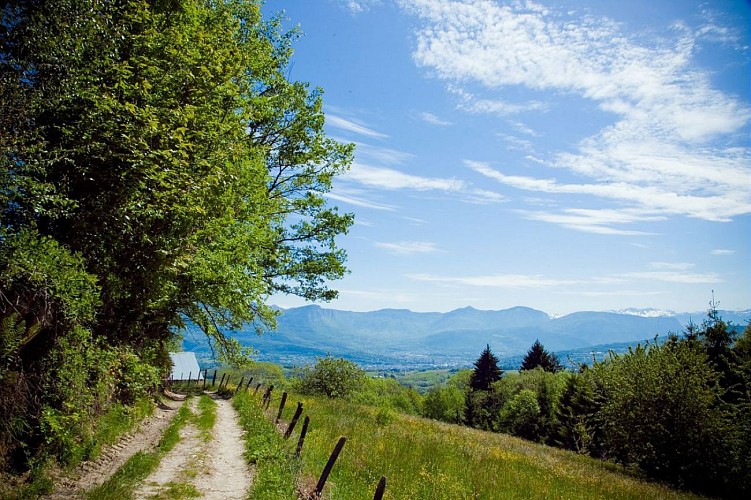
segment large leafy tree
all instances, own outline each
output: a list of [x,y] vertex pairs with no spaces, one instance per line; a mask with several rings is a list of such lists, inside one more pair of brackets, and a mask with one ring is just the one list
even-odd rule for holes
[[321,92],[285,78],[294,33],[282,33],[279,20],[262,21],[257,1],[204,2],[195,0],[102,2],[75,0],[34,1],[6,3],[3,27],[3,124],[3,240],[25,230],[53,239],[72,254],[82,255],[85,271],[97,277],[102,303],[93,326],[96,333],[118,341],[138,343],[163,336],[185,316],[196,322],[224,348],[230,347],[218,330],[255,320],[273,324],[273,312],[263,303],[272,292],[281,291],[319,300],[335,297],[324,281],[344,274],[344,253],[333,239],[347,230],[353,219],[326,205],[324,197],[334,176],[348,167],[352,149],[324,137]]
[[[42,389],[50,394],[61,390],[59,360],[74,359],[58,350],[124,349],[153,367],[166,362],[164,352],[186,317],[201,327],[225,359],[236,360],[241,349],[225,332],[252,322],[260,329],[274,324],[274,312],[265,302],[276,291],[327,301],[337,295],[326,283],[345,274],[345,254],[334,241],[350,227],[353,217],[327,205],[325,197],[334,177],[349,167],[353,148],[325,137],[321,91],[286,78],[296,32],[284,32],[279,19],[262,20],[259,0],[143,0],[12,0],[3,3],[0,38],[0,318],[3,322],[1,345],[6,367],[20,367],[14,378],[28,380],[27,391]],[[68,408],[60,397],[42,397],[21,413],[40,414],[42,405]]]

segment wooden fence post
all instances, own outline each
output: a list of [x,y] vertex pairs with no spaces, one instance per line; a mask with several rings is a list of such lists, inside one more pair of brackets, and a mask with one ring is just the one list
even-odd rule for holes
[[286,391],[284,391],[282,395],[282,396],[278,413],[276,418],[275,423],[278,423],[279,419],[281,418],[282,414],[288,395]]
[[257,393],[259,389],[262,384],[260,383],[258,383],[255,388],[254,395],[257,394]]
[[217,370],[215,369],[212,380],[212,388],[214,387],[217,374]]
[[299,457],[302,449],[307,432],[310,420],[309,416],[306,415],[303,424],[301,431],[300,437],[298,441],[296,452],[296,456]]
[[275,386],[271,385],[268,392],[268,397],[266,400],[266,402],[264,408],[266,410],[268,410],[271,401],[272,393],[274,387]]
[[235,394],[241,388],[244,380],[244,375],[243,375],[238,385],[235,390]]
[[290,437],[293,430],[303,411],[303,403],[298,401],[298,406],[288,427],[284,435],[285,440]]
[[373,500],[382,500],[386,487],[386,477],[382,476],[378,484]]
[[247,383],[245,388],[245,392],[247,392],[248,388],[253,380],[254,378],[255,377],[250,377]]
[[203,385],[202,389],[205,390],[206,388],[207,377],[208,371],[206,368],[204,371],[204,374]]
[[218,387],[218,390],[221,390],[223,382],[224,382],[226,375],[226,373],[223,373],[220,383]]
[[342,436],[335,447],[325,467],[314,491],[309,497],[311,499],[318,499],[321,495],[327,479],[346,441],[346,437]]

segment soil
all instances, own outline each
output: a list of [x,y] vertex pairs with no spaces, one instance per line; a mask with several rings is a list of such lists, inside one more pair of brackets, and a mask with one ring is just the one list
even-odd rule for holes
[[[180,497],[180,491],[185,492],[185,496],[193,496],[197,493],[201,498],[214,499],[246,499],[252,482],[252,471],[245,461],[243,433],[237,421],[237,417],[230,401],[212,395],[216,403],[216,421],[210,439],[206,440],[191,421],[180,430],[180,441],[167,455],[163,456],[157,469],[145,479],[133,494],[133,498],[171,498]],[[179,401],[158,409],[154,416],[142,422],[138,430],[122,439],[118,443],[107,450],[94,462],[84,464],[71,476],[58,478],[56,490],[49,498],[60,499],[81,498],[85,491],[101,484],[121,466],[131,456],[139,451],[150,451],[154,449],[167,425],[183,402]],[[197,398],[188,401],[192,412],[196,413]]]
[[96,460],[84,462],[71,473],[64,476],[60,475],[56,478],[54,492],[47,498],[58,499],[77,499],[82,497],[85,491],[100,485],[105,481],[134,454],[141,451],[151,451],[156,448],[159,440],[172,418],[183,403],[181,400],[168,403],[160,403],[152,416],[144,419],[134,431],[125,435],[115,444],[102,450],[100,455]]

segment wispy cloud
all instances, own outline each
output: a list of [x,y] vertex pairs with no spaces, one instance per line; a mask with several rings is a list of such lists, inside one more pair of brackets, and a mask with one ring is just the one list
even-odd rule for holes
[[390,168],[369,166],[361,163],[354,163],[350,171],[342,177],[369,186],[389,190],[410,189],[420,191],[438,190],[443,191],[462,191],[466,186],[465,182],[457,179],[435,178],[423,177],[409,174]]
[[[401,7],[419,17],[423,25],[416,31],[415,63],[448,83],[449,91],[459,99],[458,108],[471,113],[486,113],[507,117],[526,112],[545,112],[553,103],[510,98],[521,93],[501,93],[501,89],[515,87],[583,99],[595,105],[610,122],[589,137],[582,137],[572,150],[556,152],[534,161],[546,167],[569,170],[583,181],[571,183],[531,176],[515,176],[475,163],[475,170],[504,184],[518,189],[555,194],[581,194],[618,201],[632,209],[657,216],[681,215],[712,221],[728,221],[737,216],[751,213],[751,152],[747,132],[751,111],[748,102],[714,88],[711,74],[700,69],[693,58],[703,39],[739,44],[739,38],[708,13],[705,25],[694,31],[679,23],[659,39],[646,33],[628,34],[623,24],[604,18],[553,10],[531,1],[511,3],[459,0],[400,0]],[[602,223],[581,225],[570,219],[570,211],[557,214],[538,214],[539,218],[574,229],[613,234],[639,234]],[[527,129],[534,138],[535,132],[516,121],[517,130]]]
[[452,121],[445,120],[431,113],[427,112],[421,112],[418,116],[421,120],[425,122],[433,125],[442,126],[448,126],[452,125]]
[[342,5],[348,10],[354,14],[366,12],[372,8],[381,4],[381,0],[339,0]]
[[[726,188],[729,192],[712,194],[697,192],[691,192],[684,194],[660,185],[642,185],[629,181],[577,184],[558,183],[555,179],[544,179],[532,177],[508,175],[490,167],[487,163],[474,161],[465,161],[466,165],[475,171],[506,185],[522,190],[560,194],[583,194],[598,197],[629,202],[636,207],[632,211],[641,211],[645,214],[684,215],[712,221],[729,221],[732,217],[751,212],[751,200],[743,189],[744,183],[727,184]],[[690,180],[690,173],[683,179],[687,184]]]
[[328,114],[326,117],[326,123],[331,126],[357,134],[368,137],[380,139],[387,138],[388,135],[378,132],[362,125],[333,114]]
[[577,284],[582,282],[576,280],[569,280],[549,278],[539,275],[509,274],[501,274],[482,276],[450,277],[445,277],[428,274],[411,274],[407,277],[416,281],[422,281],[438,283],[449,285],[462,285],[480,287],[507,288],[547,288]]
[[368,194],[361,190],[353,189],[348,189],[339,187],[334,190],[325,194],[324,196],[330,199],[343,202],[360,207],[385,211],[395,211],[398,209],[395,206],[374,201],[368,198]]
[[695,284],[710,284],[724,282],[717,273],[689,273],[674,271],[649,271],[647,272],[636,272],[620,274],[615,276],[630,280],[636,279],[641,280],[658,281],[674,283]]
[[448,90],[459,98],[457,106],[460,109],[470,113],[481,114],[492,114],[504,117],[530,111],[544,111],[548,110],[549,106],[543,102],[535,101],[531,101],[519,104],[497,99],[492,99],[480,98],[473,94],[455,85],[449,85]]
[[575,279],[553,277],[537,274],[498,274],[467,276],[441,276],[432,274],[420,273],[407,275],[411,280],[436,283],[451,286],[483,287],[494,288],[523,289],[540,289],[553,290],[562,287],[566,287],[567,291],[571,291],[571,287],[595,287],[601,289],[591,292],[600,294],[623,293],[627,287],[645,282],[661,282],[691,284],[711,284],[723,282],[722,278],[715,273],[690,273],[683,270],[657,270],[653,271],[639,271],[606,275]]
[[407,255],[431,253],[439,251],[435,244],[430,242],[410,241],[403,241],[399,242],[376,242],[375,245],[380,248],[382,248],[396,255]]
[[692,263],[680,262],[650,262],[649,267],[653,269],[664,270],[687,270],[696,266]]
[[385,147],[375,146],[365,143],[355,141],[356,152],[356,156],[358,160],[364,163],[372,162],[385,165],[401,165],[415,159],[415,155],[410,153]]
[[717,256],[727,256],[735,254],[735,250],[725,249],[715,249],[711,251],[711,254]]

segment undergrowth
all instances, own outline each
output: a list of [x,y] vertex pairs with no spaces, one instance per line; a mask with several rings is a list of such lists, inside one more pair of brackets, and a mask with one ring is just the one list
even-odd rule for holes
[[241,427],[245,431],[246,449],[246,457],[250,463],[255,465],[256,469],[250,496],[254,499],[268,499],[273,500],[296,499],[296,478],[299,468],[299,461],[294,455],[293,444],[285,440],[277,431],[275,426],[264,414],[256,399],[251,393],[239,392],[233,399],[233,405],[237,412]]

